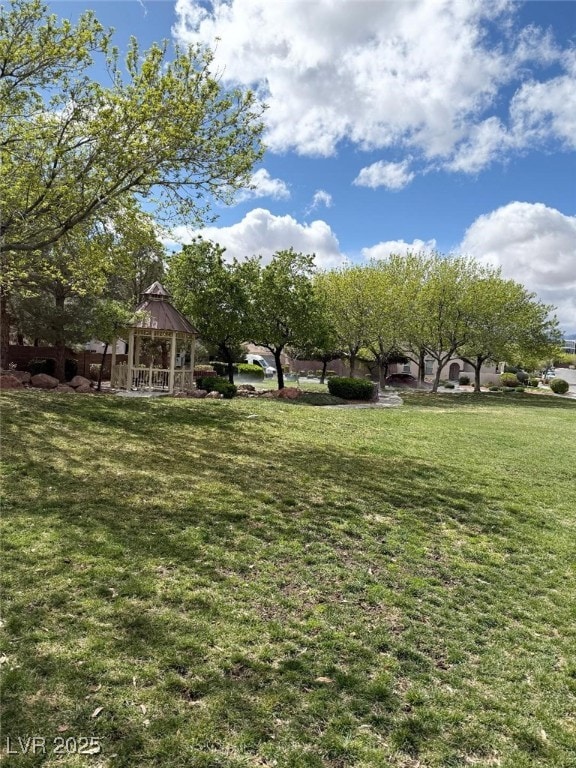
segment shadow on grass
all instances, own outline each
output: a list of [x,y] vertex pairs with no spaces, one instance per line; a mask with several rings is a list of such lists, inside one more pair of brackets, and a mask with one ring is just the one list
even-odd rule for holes
[[[59,402],[52,395],[35,403],[35,417],[26,413],[27,398],[16,396],[14,411],[4,429],[15,461],[7,480],[15,500],[5,508],[7,588],[7,626],[23,666],[4,682],[5,731],[25,726],[29,732],[45,721],[57,725],[58,707],[34,695],[44,687],[79,703],[68,717],[85,732],[94,703],[83,695],[94,679],[104,679],[109,695],[100,727],[119,756],[117,765],[134,765],[134,752],[149,751],[140,764],[151,763],[152,744],[194,719],[198,752],[186,763],[165,752],[170,765],[220,765],[208,755],[240,736],[248,754],[277,738],[272,723],[275,717],[290,723],[293,742],[311,749],[310,762],[293,765],[345,766],[359,761],[350,738],[360,721],[388,736],[399,748],[416,755],[433,732],[403,714],[392,674],[383,673],[382,654],[388,654],[388,668],[405,677],[430,674],[435,660],[412,640],[400,640],[370,590],[388,589],[407,601],[419,595],[429,574],[439,581],[434,599],[449,602],[451,570],[443,561],[410,562],[410,547],[418,552],[433,546],[441,526],[454,525],[461,539],[482,535],[506,541],[525,512],[504,512],[492,491],[469,490],[476,470],[397,455],[371,455],[342,445],[286,444],[280,431],[262,440],[243,414],[222,403],[115,401],[108,398]],[[131,677],[146,665],[157,711],[148,735],[132,718]],[[497,590],[484,581],[482,605],[496,599]],[[271,407],[266,415],[273,428],[280,426],[284,416]],[[532,509],[529,524],[539,531],[547,520]],[[439,396],[434,404],[457,408],[454,396]],[[260,658],[253,650],[257,640],[264,646]],[[176,726],[172,711],[184,718]]]
[[564,409],[568,410],[576,408],[576,399],[565,398],[552,395],[502,392],[495,393],[485,392],[479,394],[471,393],[439,393],[403,391],[400,393],[405,405],[412,406],[436,407],[440,406],[444,409],[458,409],[464,406],[487,407],[491,408],[495,406],[512,409],[520,407],[551,409]]

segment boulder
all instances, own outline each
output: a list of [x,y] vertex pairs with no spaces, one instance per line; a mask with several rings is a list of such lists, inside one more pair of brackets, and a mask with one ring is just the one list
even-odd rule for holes
[[285,399],[292,399],[290,400],[297,399],[300,395],[300,389],[293,387],[284,387],[277,391],[277,397]]
[[255,392],[256,390],[255,386],[254,386],[250,384],[239,384],[237,388],[239,393],[243,391],[248,392]]
[[72,387],[66,384],[59,384],[55,389],[55,391],[59,392],[70,393],[74,393],[76,390]]
[[31,374],[27,371],[12,370],[14,371],[9,371],[10,375],[16,378],[23,384],[30,384]]
[[24,387],[23,383],[16,377],[10,373],[0,375],[0,389],[19,389]]
[[269,398],[271,399],[276,397],[275,393],[271,391],[268,391],[264,392],[260,395],[259,396],[263,398]]
[[206,394],[206,399],[223,399],[223,394],[215,391],[211,391]]
[[91,382],[90,380],[80,375],[75,375],[68,385],[75,388],[86,385],[90,386]]
[[33,387],[44,389],[53,389],[57,387],[60,383],[58,379],[47,374],[41,373],[32,376],[30,382]]
[[88,384],[82,384],[74,388],[74,391],[78,393],[90,393],[94,391],[90,385],[90,383],[86,383]]
[[199,389],[195,389],[190,392],[190,397],[195,398],[205,398],[208,394],[206,390]]

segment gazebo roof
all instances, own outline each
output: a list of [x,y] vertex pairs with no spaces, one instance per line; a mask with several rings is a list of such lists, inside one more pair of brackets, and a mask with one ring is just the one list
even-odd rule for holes
[[169,301],[170,295],[157,280],[142,293],[142,299],[135,311],[146,313],[145,317],[134,324],[134,328],[159,330],[164,331],[171,331],[198,336],[198,332],[184,316]]

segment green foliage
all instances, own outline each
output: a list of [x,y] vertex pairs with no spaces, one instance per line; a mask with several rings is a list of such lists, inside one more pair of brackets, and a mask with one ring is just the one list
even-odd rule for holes
[[515,373],[505,372],[500,375],[500,381],[503,386],[511,388],[517,387],[519,385],[519,381]]
[[469,376],[467,375],[460,375],[459,378],[459,384],[465,386],[469,385],[471,380]]
[[559,394],[564,394],[568,392],[569,388],[569,384],[564,379],[558,378],[553,378],[549,384],[550,388],[554,393]]
[[237,393],[237,387],[226,379],[218,376],[205,376],[197,380],[198,389],[202,389],[208,392],[215,391],[223,394],[225,399],[232,399]]
[[540,382],[540,379],[536,377],[529,377],[527,384],[530,387],[538,387]]
[[516,392],[521,393],[525,391],[525,387],[521,386],[517,386],[519,387],[515,387],[514,390]]
[[[225,362],[235,362],[243,352],[242,345],[250,336],[253,325],[252,295],[258,278],[259,268],[257,261],[251,259],[241,262],[234,260],[230,262],[224,259],[225,249],[207,240],[196,238],[191,244],[185,245],[180,253],[173,255],[169,263],[167,282],[172,291],[175,305],[188,317],[199,332],[204,342],[219,359]],[[227,369],[222,373],[227,375]]]
[[[205,47],[194,46],[169,52],[168,43],[155,44],[147,51],[140,51],[136,39],[130,40],[124,68],[119,67],[109,36],[91,13],[85,13],[75,25],[49,15],[47,7],[36,0],[14,0],[11,9],[0,8],[0,118],[4,153],[0,178],[5,246],[9,253],[37,251],[55,242],[66,232],[128,194],[144,195],[160,204],[156,211],[186,216],[188,223],[205,219],[209,198],[230,202],[235,189],[248,185],[253,164],[261,155],[262,109],[251,92],[225,91],[219,75],[212,72],[213,56]],[[90,68],[94,62],[108,69],[108,86],[90,80]]]
[[501,392],[502,390],[502,388],[495,385],[489,387],[489,391],[494,392]]
[[253,378],[258,379],[264,379],[264,370],[260,365],[254,364],[242,363],[238,363],[236,367],[239,375],[241,376]]
[[56,362],[54,358],[34,358],[28,362],[27,369],[32,376],[43,373],[52,376],[55,374]]
[[364,379],[360,379],[347,377],[332,376],[328,381],[328,389],[331,394],[338,397],[349,400],[371,400],[373,392],[373,383]]
[[454,389],[455,387],[454,383],[449,381],[448,381],[443,385],[445,389]]

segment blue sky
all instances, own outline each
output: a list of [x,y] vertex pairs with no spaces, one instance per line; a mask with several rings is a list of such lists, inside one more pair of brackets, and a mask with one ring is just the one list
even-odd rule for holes
[[[523,283],[543,300],[556,305],[564,332],[576,336],[576,2],[510,2],[506,0],[114,0],[71,0],[49,4],[56,14],[73,18],[90,7],[104,24],[116,28],[115,42],[123,52],[130,34],[137,36],[143,49],[160,39],[216,45],[216,60],[225,84],[254,88],[266,102],[266,155],[254,174],[254,190],[242,192],[235,206],[216,208],[219,220],[201,233],[227,247],[229,254],[240,257],[258,253],[266,257],[281,247],[315,253],[322,267],[410,250],[435,249],[445,253],[462,253],[502,267],[504,274]],[[181,225],[166,241],[168,248],[187,241],[196,233]]]

